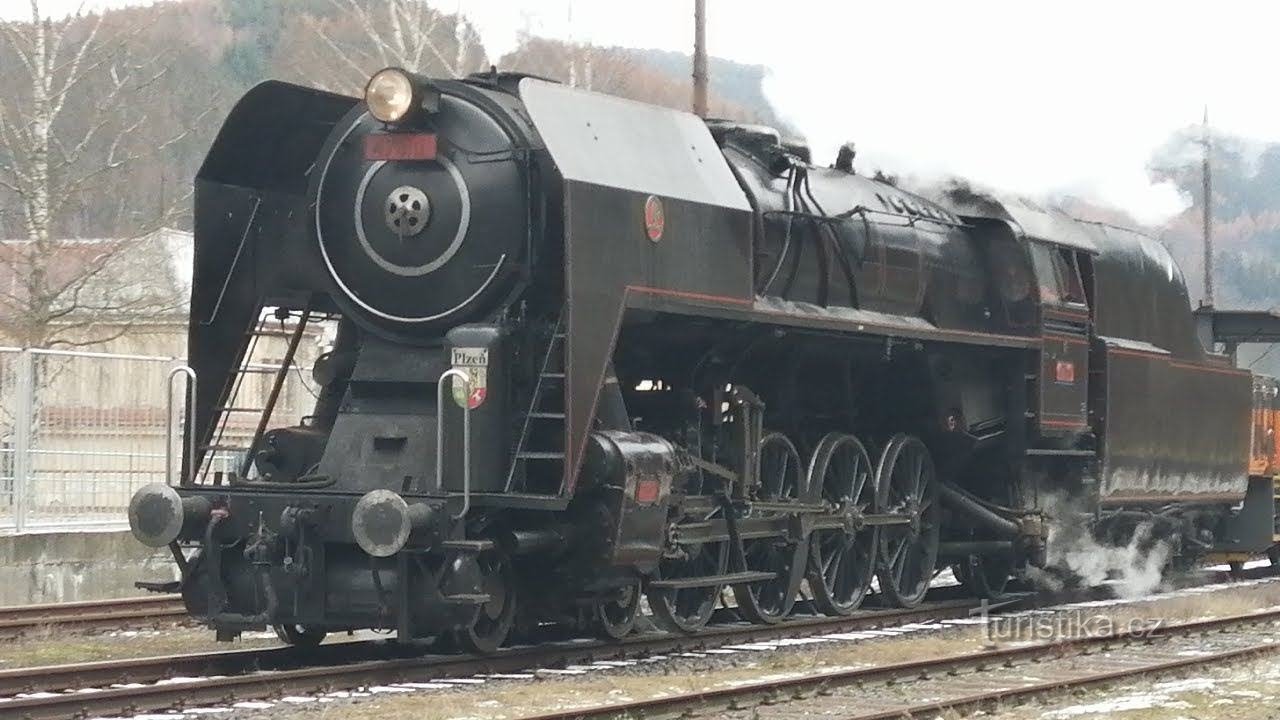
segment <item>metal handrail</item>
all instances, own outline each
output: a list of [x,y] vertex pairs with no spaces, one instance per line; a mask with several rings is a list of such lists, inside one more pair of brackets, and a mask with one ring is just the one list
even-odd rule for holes
[[[181,374],[187,376],[187,411],[188,419],[194,426],[194,419],[190,416],[195,409],[196,373],[189,365],[179,365],[170,370],[167,380],[167,421],[165,453],[166,475],[173,466],[174,404],[174,378]],[[188,477],[180,479],[180,484],[185,485],[194,484],[196,475],[195,439],[196,435],[192,426],[191,431],[186,433],[188,439],[187,458],[190,468]]]
[[[444,436],[445,380],[460,378],[466,383],[468,390],[471,382],[470,376],[464,369],[452,368],[443,372],[438,379],[437,389],[436,480],[439,487],[444,488]],[[470,509],[471,463],[471,409],[468,397],[463,404],[464,417],[463,422],[463,451],[464,455],[463,490],[463,506],[459,513],[452,518],[456,520],[464,518]]]

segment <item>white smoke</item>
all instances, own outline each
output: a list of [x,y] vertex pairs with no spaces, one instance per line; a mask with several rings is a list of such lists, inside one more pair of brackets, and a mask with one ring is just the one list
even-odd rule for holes
[[1093,588],[1111,580],[1117,596],[1128,599],[1146,596],[1161,587],[1174,548],[1168,540],[1153,536],[1154,522],[1139,522],[1123,544],[1105,544],[1099,541],[1089,527],[1080,502],[1064,494],[1045,495],[1044,505],[1049,525],[1046,569],[1032,573],[1032,580],[1050,590],[1060,590],[1064,584],[1064,576],[1074,584]]
[[[938,177],[955,176],[1015,194],[1041,198],[1069,195],[1124,210],[1141,222],[1157,225],[1183,210],[1189,201],[1168,185],[1153,183],[1146,170],[1153,153],[1175,130],[1200,122],[1207,103],[1215,129],[1267,140],[1280,138],[1280,94],[1250,92],[1247,87],[1265,82],[1262,68],[1275,65],[1265,55],[1273,45],[1259,23],[1275,20],[1280,4],[1241,4],[1207,13],[1195,4],[1161,6],[1158,32],[1149,32],[1154,16],[1147,4],[1088,1],[1071,5],[1071,13],[1055,12],[1046,4],[1022,2],[930,3],[924,13],[918,3],[822,3],[823,10],[806,13],[810,25],[802,51],[783,43],[762,43],[744,31],[740,42],[761,45],[761,61],[774,70],[765,95],[814,145],[814,157],[826,160],[844,140],[858,142],[859,170]],[[897,35],[875,29],[911,25],[918,52],[903,52]],[[1215,32],[1221,28],[1221,43],[1205,53],[1168,53],[1169,47],[1197,47]],[[1078,33],[1112,38],[1093,45],[1089,54],[1072,51]],[[1001,22],[975,22],[982,12],[998,13]],[[947,82],[916,82],[917,78],[935,78],[942,67]],[[783,32],[776,23],[763,23],[770,32]],[[1039,32],[1049,23],[1055,32]]]

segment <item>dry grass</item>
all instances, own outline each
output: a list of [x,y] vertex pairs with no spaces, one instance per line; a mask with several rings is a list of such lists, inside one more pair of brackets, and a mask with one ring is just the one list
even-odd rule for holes
[[[1280,656],[1271,655],[1253,661],[1177,674],[1163,674],[1158,677],[1082,690],[991,712],[987,717],[997,720],[1103,720],[1110,717],[1125,720],[1167,720],[1171,718],[1193,718],[1197,720],[1280,720]],[[1204,687],[1177,689],[1181,681],[1207,679]]]
[[120,631],[95,635],[74,634],[56,628],[0,644],[0,669],[4,669],[81,662],[113,660],[171,654],[207,652],[278,645],[279,641],[274,636],[264,637],[251,636],[234,643],[217,643],[210,629],[185,627],[159,630]]
[[[948,632],[909,637],[876,639],[850,643],[813,645],[768,652],[744,652],[707,659],[678,658],[648,666],[637,666],[621,671],[599,671],[577,676],[542,675],[530,682],[492,682],[479,686],[424,693],[385,693],[357,699],[359,716],[387,720],[461,720],[467,718],[494,720],[522,717],[558,709],[613,704],[759,681],[766,676],[803,675],[920,659],[945,654],[976,651],[982,647],[982,637],[976,631]],[[350,717],[356,713],[347,701],[327,703],[281,704],[260,713],[271,718],[327,718]]]
[[[392,720],[457,720],[461,718],[515,718],[556,709],[615,703],[757,681],[766,676],[787,676],[909,661],[980,650],[987,642],[978,626],[963,626],[946,630],[845,642],[795,646],[770,652],[743,652],[704,658],[683,658],[621,670],[593,672],[580,676],[544,675],[533,681],[495,682],[427,692],[377,693],[351,700],[334,698],[327,702],[279,703],[269,710],[236,709],[233,717],[308,720],[358,716]],[[274,638],[254,637],[232,644],[215,643],[211,632],[201,627],[89,636],[54,632],[15,643],[0,643],[0,669],[39,665],[276,645]],[[1280,582],[1190,595],[1083,609],[1088,613],[1109,617],[1117,626],[1132,619],[1163,618],[1167,623],[1236,614],[1280,604]],[[1204,712],[1181,711],[1184,716],[1220,720],[1266,717],[1256,703],[1213,704],[1222,694],[1212,692],[1179,694],[1176,699]],[[1049,709],[1099,701],[1124,691],[1117,687],[1046,705],[1032,704],[1001,709],[988,715],[1009,720],[1041,720]],[[1256,680],[1264,697],[1280,697],[1280,660],[1271,659],[1269,680]],[[1144,714],[1136,710],[1119,717],[1141,720],[1169,717],[1170,707]],[[1275,698],[1267,702],[1267,710],[1280,720]]]
[[1248,587],[1228,588],[1216,591],[1163,599],[1155,599],[1126,605],[1118,606],[1108,614],[1118,621],[1159,617],[1169,622],[1176,622],[1248,613],[1270,607],[1280,607],[1280,582],[1270,582]]
[[[953,629],[847,642],[795,646],[770,652],[749,652],[698,659],[682,658],[621,671],[601,671],[578,676],[541,676],[533,681],[499,682],[426,692],[376,694],[351,701],[315,702],[296,705],[282,704],[247,716],[305,720],[359,715],[388,720],[460,720],[466,718],[517,718],[560,709],[618,703],[678,693],[694,692],[761,680],[770,676],[806,675],[843,669],[910,661],[980,650],[987,644],[980,628],[965,626]],[[1280,582],[1179,597],[1089,608],[1085,612],[1107,617],[1118,626],[1132,619],[1161,618],[1170,623],[1209,617],[1231,615],[1280,604]],[[1189,717],[1228,720],[1265,717],[1247,703],[1211,705],[1222,696],[1209,692],[1198,699],[1181,700],[1194,706],[1213,708],[1216,714],[1182,713]],[[1030,704],[993,711],[989,716],[1010,720],[1042,720],[1046,706]],[[1119,689],[1101,690],[1094,700],[1072,699],[1061,707],[1109,698]],[[1128,716],[1138,720],[1170,717],[1169,708],[1153,708],[1156,714]],[[1269,693],[1280,696],[1280,668]],[[968,717],[953,713],[942,718]]]

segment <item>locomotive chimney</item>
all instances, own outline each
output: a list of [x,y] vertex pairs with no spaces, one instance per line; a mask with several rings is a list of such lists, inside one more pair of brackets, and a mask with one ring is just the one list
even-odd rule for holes
[[705,0],[694,0],[694,10],[695,32],[692,75],[693,83],[693,89],[692,108],[694,113],[701,117],[706,117],[708,112],[707,101],[708,84],[706,42],[705,34],[706,14],[706,5]]
[[854,143],[850,142],[846,142],[839,149],[835,163],[833,168],[849,173],[853,173],[853,163],[856,156],[856,148]]

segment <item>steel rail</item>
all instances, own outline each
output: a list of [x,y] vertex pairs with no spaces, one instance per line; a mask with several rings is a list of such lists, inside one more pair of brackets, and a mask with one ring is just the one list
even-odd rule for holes
[[[367,641],[322,645],[317,648],[276,648],[0,670],[0,715],[30,719],[104,716],[272,697],[287,693],[320,692],[368,685],[462,677],[488,673],[506,673],[578,663],[678,652],[693,652],[725,645],[880,628],[924,621],[968,617],[978,604],[970,599],[928,603],[912,610],[866,610],[844,618],[803,617],[773,625],[717,625],[693,637],[654,632],[634,635],[620,642],[578,640],[509,648],[488,656],[426,656],[367,659],[374,655],[412,652],[411,648]],[[87,687],[129,682],[127,686],[92,690]],[[177,679],[206,674],[221,676]],[[14,696],[19,691],[33,696]]]
[[[1014,662],[1081,654],[1092,648],[1161,638],[1226,631],[1235,626],[1247,626],[1280,621],[1280,609],[1181,623],[1164,627],[1073,638],[1044,643],[971,652],[939,658],[905,662],[726,687],[594,707],[567,709],[524,717],[520,720],[591,720],[620,717],[656,717],[743,710],[754,703],[779,705],[779,698],[804,699],[847,687],[858,687],[871,682],[891,680],[905,683],[947,674],[963,668],[1007,667]],[[1169,660],[1159,660],[1135,666],[1007,688],[1003,688],[887,709],[827,715],[851,720],[895,720],[996,703],[1003,700],[1095,684],[1146,674],[1231,661],[1269,652],[1280,652],[1280,642],[1261,642],[1246,647]]]
[[[677,652],[693,652],[726,645],[881,628],[925,621],[971,617],[978,604],[973,599],[934,600],[914,609],[866,609],[847,617],[798,616],[776,625],[714,624],[694,637],[644,632],[618,643],[580,640],[509,648],[487,657],[427,655],[423,648],[372,641],[351,641],[310,648],[281,647],[201,653],[0,670],[0,717],[21,710],[19,717],[36,719],[84,715],[105,715],[275,696],[285,692],[310,692],[380,683],[466,676],[489,672],[510,672],[575,663]],[[41,618],[35,625],[49,625],[50,614],[75,614],[75,609],[101,608],[104,603],[70,603],[3,609]],[[1089,590],[1069,597],[1022,597],[1014,602],[996,607],[993,612],[1099,598],[1099,590]],[[149,597],[109,601],[101,622],[120,624],[123,608],[135,602],[157,606],[173,598]],[[65,693],[38,697],[13,697],[20,693]],[[177,681],[169,679],[210,675],[231,676]],[[125,688],[108,688],[114,683],[142,684]],[[950,587],[934,591],[945,598]],[[180,607],[171,614],[184,614]]]
[[0,638],[26,635],[47,628],[75,628],[79,629],[130,626],[160,622],[186,622],[187,612],[180,599],[171,595],[148,596],[107,600],[0,607]]
[[1254,656],[1280,651],[1280,645],[1269,643],[1234,649],[1209,654],[1152,663],[1134,668],[1099,672],[1067,680],[1048,681],[1015,688],[999,689],[936,702],[916,704],[907,708],[848,716],[844,720],[899,720],[947,710],[961,711],[965,709],[997,703],[1004,701],[1111,682],[1132,677],[1225,663],[1246,659]]

